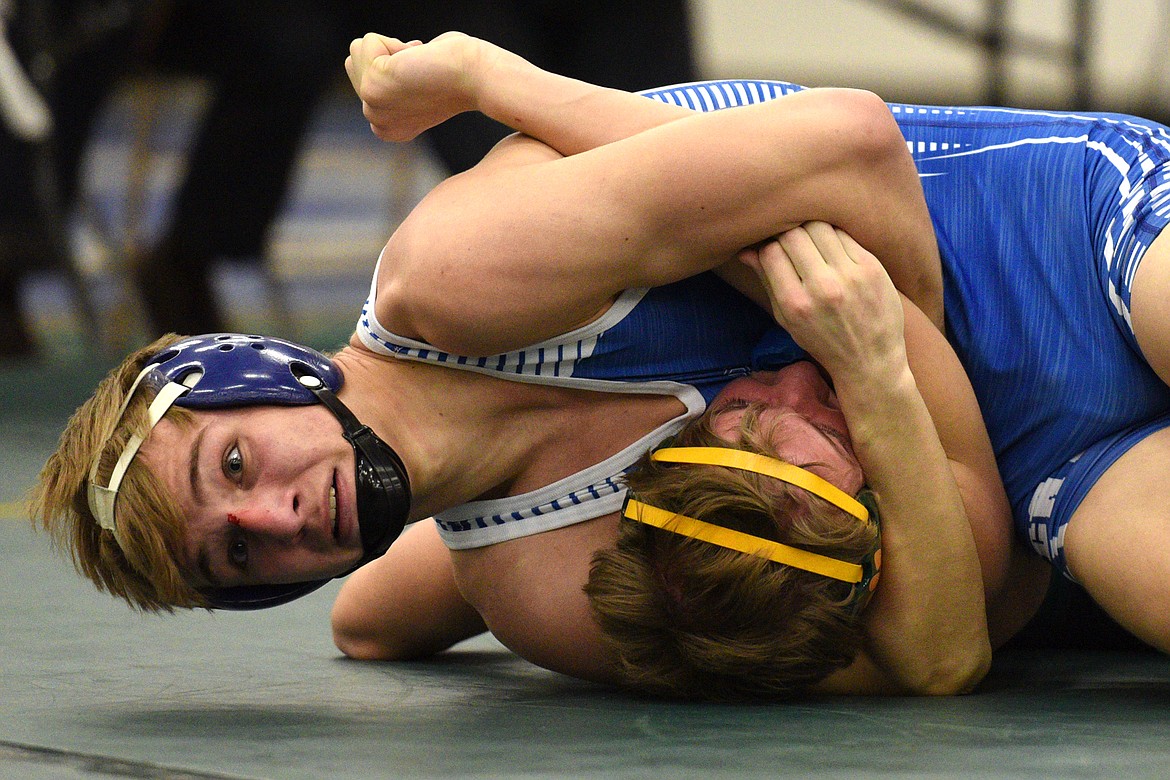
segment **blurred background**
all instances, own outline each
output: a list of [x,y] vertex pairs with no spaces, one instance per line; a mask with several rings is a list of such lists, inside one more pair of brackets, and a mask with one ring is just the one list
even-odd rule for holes
[[692,0],[696,40],[703,69],[714,74],[762,73],[814,85],[848,85],[869,88],[891,100],[964,104],[985,103],[998,71],[1002,82],[1001,103],[1026,107],[1064,108],[1074,106],[1080,89],[1088,86],[1092,108],[1166,116],[1170,109],[1170,4],[1164,0],[772,0]]
[[0,392],[12,401],[14,384],[56,383],[54,365],[103,372],[120,355],[161,331],[259,330],[331,349],[347,338],[367,290],[376,256],[396,224],[431,186],[478,155],[474,142],[491,143],[491,131],[464,130],[462,138],[428,138],[401,147],[382,144],[370,135],[341,67],[348,38],[370,29],[408,38],[457,27],[508,44],[548,67],[628,89],[699,78],[751,76],[872,89],[891,101],[1122,111],[1167,121],[1170,108],[1170,2],[1159,0],[650,0],[633,3],[546,0],[487,3],[450,0],[432,14],[381,3],[261,2],[0,2],[7,48],[0,60],[5,137],[0,152],[5,207],[0,217]]

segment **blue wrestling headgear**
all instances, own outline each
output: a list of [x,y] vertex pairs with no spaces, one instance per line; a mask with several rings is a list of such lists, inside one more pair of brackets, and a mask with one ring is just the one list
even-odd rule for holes
[[[339,577],[384,554],[403,529],[409,515],[411,500],[407,472],[399,456],[367,426],[361,424],[335,394],[343,384],[343,376],[330,359],[318,351],[277,338],[227,333],[194,337],[174,344],[150,359],[135,384],[150,376],[162,389],[149,414],[152,427],[172,403],[193,410],[268,404],[289,405],[324,404],[337,418],[355,453],[358,524],[364,553],[359,563]],[[237,610],[259,609],[286,603],[327,584],[329,578],[300,583],[229,587],[202,591],[214,608]],[[89,503],[100,524],[114,532],[113,506],[118,484],[142,440],[130,441],[105,488],[95,482],[97,462],[90,474]],[[127,403],[136,387],[127,394]]]

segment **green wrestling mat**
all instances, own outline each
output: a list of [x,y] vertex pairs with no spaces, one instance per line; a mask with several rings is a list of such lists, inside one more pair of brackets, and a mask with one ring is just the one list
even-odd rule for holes
[[824,699],[778,706],[716,706],[647,701],[556,675],[527,664],[490,639],[476,639],[425,663],[375,664],[346,661],[332,646],[327,619],[335,585],[285,607],[253,614],[140,616],[83,582],[26,523],[19,499],[52,447],[67,414],[87,393],[103,367],[75,368],[86,361],[52,361],[49,365],[0,368],[0,463],[4,474],[0,528],[0,777],[27,780],[46,778],[450,778],[474,776],[508,778],[720,778],[785,776],[808,778],[1058,778],[1170,777],[1170,659],[1152,653],[1022,650],[1002,654],[977,694],[951,699]]

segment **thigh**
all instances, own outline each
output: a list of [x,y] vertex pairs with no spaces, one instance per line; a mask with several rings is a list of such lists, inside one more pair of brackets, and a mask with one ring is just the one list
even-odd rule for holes
[[1123,455],[1099,478],[1070,519],[1065,535],[1065,552],[1070,572],[1117,622],[1141,639],[1165,652],[1170,652],[1170,545],[1170,503],[1166,499],[1166,479],[1170,461],[1170,428],[1164,428],[1149,435]]

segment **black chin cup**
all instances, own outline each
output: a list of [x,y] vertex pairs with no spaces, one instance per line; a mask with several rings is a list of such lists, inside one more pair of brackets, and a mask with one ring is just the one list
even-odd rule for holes
[[408,519],[411,502],[409,483],[404,465],[396,453],[368,427],[361,424],[333,393],[322,385],[312,390],[341,422],[344,435],[355,451],[355,484],[359,527],[364,553],[362,560],[346,574],[383,555],[392,543],[401,533]]
[[[303,364],[294,363],[290,367],[301,383],[307,388],[331,411],[341,424],[344,438],[351,443],[355,454],[355,484],[359,527],[364,554],[357,564],[337,577],[344,577],[369,562],[383,555],[402,531],[409,517],[411,500],[408,476],[401,458],[367,426],[361,424],[349,409]],[[327,584],[331,578],[298,583],[246,586],[204,590],[203,595],[208,598],[213,608],[231,610],[253,610],[277,606],[299,598]]]

